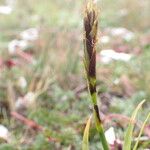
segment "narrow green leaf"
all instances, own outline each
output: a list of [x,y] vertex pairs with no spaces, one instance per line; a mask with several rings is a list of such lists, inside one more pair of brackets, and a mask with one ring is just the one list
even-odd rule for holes
[[140,102],[136,108],[133,113],[129,124],[127,129],[125,133],[124,143],[123,148],[123,150],[131,150],[132,137],[134,126],[135,121],[137,114],[139,110],[142,106],[145,101],[144,99],[142,102]]
[[149,113],[146,118],[143,124],[139,134],[136,142],[134,146],[133,150],[137,150],[137,145],[138,147],[139,141],[145,126],[150,117],[150,113]]
[[90,116],[86,124],[86,126],[84,132],[82,144],[82,150],[89,150],[89,132],[91,121],[91,116]]

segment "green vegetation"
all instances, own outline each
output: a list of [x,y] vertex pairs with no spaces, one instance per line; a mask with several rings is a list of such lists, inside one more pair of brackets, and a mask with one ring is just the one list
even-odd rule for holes
[[[84,77],[83,54],[83,44],[82,40],[83,30],[83,21],[85,1],[61,0],[25,0],[17,0],[13,7],[12,13],[5,15],[0,13],[0,94],[0,125],[7,127],[10,136],[1,141],[0,137],[0,150],[58,150],[80,150],[82,146],[83,133],[86,125],[87,116],[92,113],[93,106],[88,93]],[[150,101],[150,64],[149,19],[149,0],[142,1],[134,0],[133,1],[127,0],[107,0],[103,1],[98,1],[99,21],[99,28],[102,33],[98,33],[97,52],[97,103],[100,108],[101,117],[105,130],[114,127],[116,137],[120,142],[117,146],[124,141],[124,134],[127,128],[129,121],[127,115],[129,118],[138,104],[144,99],[147,101],[143,104],[143,109],[138,113],[137,120],[132,136],[132,149],[138,140],[138,150],[150,148],[149,135],[150,131],[148,126],[142,128],[142,124],[149,113]],[[30,28],[34,28],[38,29],[39,35],[37,39],[33,41],[29,41],[29,45],[23,50],[21,49],[13,53],[9,52],[8,46],[13,39],[21,40],[20,32]],[[102,63],[100,56],[100,51],[104,49],[113,49],[118,52],[127,53],[133,55],[129,61],[113,60],[108,63]],[[96,150],[102,149],[100,142],[99,136],[95,127],[95,123],[91,120],[89,132],[89,150]],[[132,32],[133,34],[132,38],[124,38],[124,35],[113,36],[112,29],[122,27]],[[110,39],[106,42],[101,42],[105,35]],[[22,116],[19,117],[11,113],[16,112]],[[4,0],[0,0],[0,5],[5,5]],[[21,51],[25,52],[26,55],[19,52]],[[149,119],[146,124],[150,124]],[[137,138],[139,134],[141,138]]]

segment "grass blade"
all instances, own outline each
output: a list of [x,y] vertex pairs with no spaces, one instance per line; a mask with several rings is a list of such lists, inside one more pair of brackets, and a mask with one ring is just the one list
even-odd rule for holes
[[150,117],[150,113],[149,113],[146,118],[143,124],[139,134],[136,142],[134,146],[133,150],[136,150],[141,136],[145,126]]
[[132,135],[133,134],[134,124],[137,114],[139,110],[142,106],[145,101],[144,99],[142,102],[140,102],[136,108],[133,113],[129,124],[126,133],[125,131],[125,136],[124,141],[123,150],[131,150]]
[[86,124],[86,126],[84,132],[82,144],[82,150],[89,150],[89,132],[91,121],[91,116],[90,116]]

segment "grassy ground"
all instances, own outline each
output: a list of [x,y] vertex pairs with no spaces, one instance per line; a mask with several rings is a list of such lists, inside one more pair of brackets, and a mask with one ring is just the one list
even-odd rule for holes
[[[62,0],[42,0],[18,0],[13,12],[9,15],[4,15],[0,14],[0,60],[4,61],[0,70],[0,104],[1,110],[0,124],[4,125],[8,128],[10,135],[7,142],[2,141],[0,145],[0,150],[19,150],[45,150],[49,149],[54,150],[75,150],[81,149],[82,136],[86,121],[89,115],[92,111],[92,107],[86,87],[86,82],[84,78],[84,69],[82,59],[82,53],[83,49],[82,42],[82,22],[84,1]],[[149,16],[148,12],[149,0],[139,2],[138,0],[129,1],[117,0],[118,1],[106,0],[97,2],[100,9],[99,27],[101,31],[99,37],[109,34],[106,29],[114,27],[124,27],[130,30],[134,33],[134,38],[130,41],[120,40],[110,36],[110,42],[107,44],[102,44],[99,39],[98,46],[97,69],[99,103],[101,107],[101,112],[105,118],[110,114],[117,114],[129,116],[136,106],[141,100],[146,99],[146,103],[143,109],[138,116],[139,124],[144,120],[149,110],[150,102],[150,65],[149,60],[150,56],[149,33]],[[33,57],[36,63],[31,63],[16,54],[9,54],[8,49],[8,45],[11,40],[20,38],[19,35],[23,30],[33,27],[38,27],[40,32],[38,40],[34,41],[26,51],[29,54]],[[115,61],[108,64],[103,64],[100,60],[99,55],[100,49],[112,49],[115,48],[135,55],[129,62]],[[116,118],[111,118],[109,122],[105,122],[105,128],[114,127],[118,138],[123,142],[123,133],[126,127],[127,120]],[[99,138],[95,135],[96,131],[93,123],[90,136],[91,150],[100,149]],[[25,97],[30,91],[29,102],[24,104],[16,109],[16,104],[19,98]],[[43,127],[45,131],[39,131],[31,128],[29,120],[35,121],[38,125]],[[16,111],[27,118],[27,123],[23,122],[10,113]],[[24,77],[27,82],[27,87],[21,87],[19,81],[20,77]],[[139,149],[150,148],[150,142],[141,142]],[[136,137],[139,130],[138,126],[135,131],[134,136]],[[12,67],[12,61],[20,63]],[[55,138],[48,140],[48,137]],[[2,0],[0,4],[4,3]]]

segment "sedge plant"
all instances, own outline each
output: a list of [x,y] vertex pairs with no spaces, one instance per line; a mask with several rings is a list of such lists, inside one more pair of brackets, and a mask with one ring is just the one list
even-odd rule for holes
[[[96,127],[98,134],[99,134],[101,143],[104,150],[109,150],[109,147],[105,137],[103,125],[100,117],[98,104],[97,103],[96,81],[96,45],[97,41],[98,21],[98,12],[94,2],[92,1],[94,0],[90,0],[87,4],[85,8],[84,19],[84,36],[83,40],[84,44],[84,65],[86,73],[87,81],[87,83],[91,99],[93,106],[93,112],[95,120]],[[131,146],[133,141],[132,137],[135,124],[134,123],[138,112],[142,106],[145,101],[142,101],[136,108],[133,113],[131,117],[131,121],[130,121],[126,131],[125,134],[124,143],[122,148],[124,149],[122,150],[131,150],[132,147]],[[88,141],[89,135],[89,131],[91,120],[91,116],[88,121],[85,128],[83,137],[82,150],[89,150]],[[146,123],[149,120],[150,116],[150,112],[143,124],[141,129],[137,140],[133,148],[133,150],[137,150],[138,144]]]
[[99,108],[97,102],[96,82],[96,46],[97,40],[98,22],[98,12],[94,2],[92,0],[88,2],[85,8],[84,17],[84,36],[83,40],[84,44],[84,65],[86,73],[87,81],[87,83],[93,106],[93,112],[95,120],[96,128],[98,133],[100,137],[101,142],[104,150],[109,150],[109,147],[106,140],[102,123],[99,112]]

